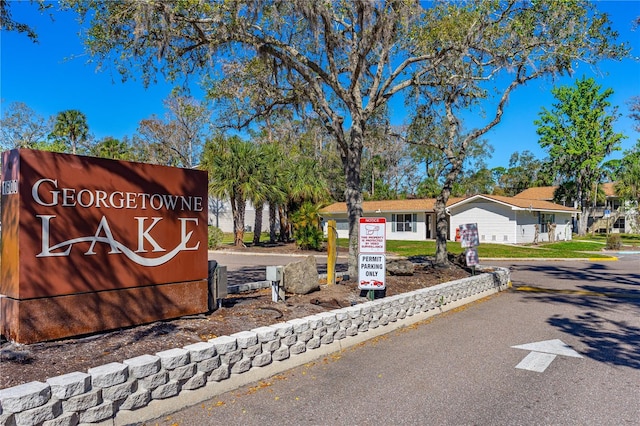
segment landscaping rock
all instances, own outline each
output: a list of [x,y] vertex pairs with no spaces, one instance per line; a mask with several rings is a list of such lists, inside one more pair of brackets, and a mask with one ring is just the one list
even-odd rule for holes
[[391,275],[400,276],[410,276],[414,275],[415,270],[415,266],[411,261],[403,259],[392,259],[386,261],[386,268],[387,272]]
[[285,291],[289,293],[298,294],[307,294],[320,289],[316,260],[314,256],[308,256],[303,261],[290,263],[284,267],[284,275],[283,279]]

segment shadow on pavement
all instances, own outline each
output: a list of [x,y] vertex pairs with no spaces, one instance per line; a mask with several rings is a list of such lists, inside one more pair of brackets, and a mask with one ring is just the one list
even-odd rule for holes
[[[546,274],[550,280],[567,280],[569,285],[561,287],[555,285],[552,289],[547,282],[529,283],[513,280],[514,291],[523,286],[540,286],[539,292],[524,293],[524,302],[533,301],[551,304],[578,306],[584,308],[586,312],[570,317],[561,313],[556,314],[547,319],[547,323],[563,332],[579,338],[588,347],[582,354],[595,360],[616,366],[624,366],[640,370],[640,327],[631,323],[610,318],[623,313],[626,318],[640,318],[640,273],[620,273],[607,264],[594,263],[586,264],[584,268],[566,267],[560,264],[547,264],[517,265],[512,267],[512,271],[530,271]],[[558,312],[564,311],[560,306]]]

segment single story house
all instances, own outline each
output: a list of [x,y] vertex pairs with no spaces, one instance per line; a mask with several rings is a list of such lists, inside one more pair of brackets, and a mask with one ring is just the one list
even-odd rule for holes
[[[578,210],[545,201],[520,199],[489,195],[477,195],[464,198],[451,198],[447,204],[449,232],[449,240],[455,240],[457,227],[462,224],[477,223],[480,242],[506,243],[510,244],[521,243],[532,243],[536,238],[537,227],[537,241],[548,241],[550,237],[549,229],[552,229],[555,240],[571,240],[572,218]],[[386,221],[386,239],[391,240],[408,240],[417,241],[435,239],[435,199],[410,199],[405,200],[367,201],[362,203],[364,217],[384,217]],[[332,204],[320,210],[320,214],[323,220],[323,230],[327,234],[327,220],[335,220],[339,238],[348,238],[348,220],[346,202]]]
[[[435,199],[406,199],[402,200],[368,201],[362,202],[363,217],[384,217],[386,221],[386,239],[391,240],[408,240],[417,241],[435,239],[435,213],[434,209]],[[326,236],[327,230],[327,220],[336,220],[338,238],[348,238],[349,227],[346,202],[336,202],[320,210],[320,215],[323,220],[323,229]],[[461,198],[453,198],[449,200],[449,204],[461,200]]]
[[485,242],[495,243],[516,244],[548,241],[571,240],[573,228],[573,217],[578,213],[576,209],[553,203],[549,201],[490,195],[475,195],[449,205],[447,210],[451,217],[450,238],[455,238],[455,230],[460,224],[477,223],[480,243]]

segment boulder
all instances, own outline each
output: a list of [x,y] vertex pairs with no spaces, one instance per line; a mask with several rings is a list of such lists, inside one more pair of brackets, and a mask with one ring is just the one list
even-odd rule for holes
[[415,268],[414,264],[410,261],[405,259],[392,259],[386,261],[386,270],[388,274],[398,276],[411,276],[414,274]]
[[283,284],[286,292],[296,294],[307,294],[320,289],[316,260],[314,256],[308,256],[302,261],[290,263],[284,267],[283,274]]

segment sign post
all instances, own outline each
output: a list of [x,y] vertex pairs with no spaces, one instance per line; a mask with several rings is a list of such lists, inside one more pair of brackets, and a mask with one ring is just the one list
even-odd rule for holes
[[369,290],[368,294],[368,298],[373,300],[374,296],[374,290],[384,290],[386,287],[386,258],[385,254],[386,248],[386,219],[377,217],[375,218],[364,218],[360,218],[359,237],[359,278],[358,276],[359,289],[364,290]]
[[471,224],[462,224],[459,226],[461,247],[466,249],[465,251],[466,265],[472,267],[473,273],[475,275],[475,266],[480,263],[477,251],[477,247],[479,243],[478,231],[476,222]]
[[329,220],[327,223],[328,238],[327,253],[327,285],[336,285],[336,273],[337,251],[337,226],[335,220]]

